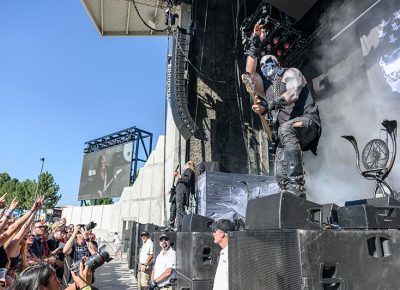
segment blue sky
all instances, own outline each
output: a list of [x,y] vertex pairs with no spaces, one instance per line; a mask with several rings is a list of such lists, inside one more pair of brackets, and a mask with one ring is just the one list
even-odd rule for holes
[[77,200],[83,155],[84,142],[117,131],[134,126],[153,133],[153,148],[164,127],[165,71],[166,63],[167,37],[101,37],[93,24],[81,2],[77,0],[59,1],[50,0],[30,1],[0,1],[0,26],[2,30],[0,41],[0,119],[1,125],[0,172],[7,172],[13,177],[20,179],[37,179],[41,167],[40,157],[46,157],[44,170],[52,173],[62,195],[59,205],[72,204],[80,204]]

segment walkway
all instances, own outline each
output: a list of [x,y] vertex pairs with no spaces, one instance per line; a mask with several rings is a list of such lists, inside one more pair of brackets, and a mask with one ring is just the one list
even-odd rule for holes
[[101,290],[137,290],[136,279],[134,279],[134,275],[132,273],[128,268],[128,265],[126,261],[126,252],[123,256],[122,261],[117,261],[113,260],[110,262],[103,265],[97,269],[95,275],[96,280],[93,286]]

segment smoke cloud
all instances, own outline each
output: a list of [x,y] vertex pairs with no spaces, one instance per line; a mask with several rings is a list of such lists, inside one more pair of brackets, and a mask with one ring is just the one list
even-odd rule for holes
[[[376,10],[390,17],[394,14],[392,7],[385,8],[382,2],[366,14],[356,23],[333,41],[329,40],[315,49],[316,58],[312,65],[323,74],[313,79],[312,84],[315,90],[322,121],[322,135],[318,149],[318,156],[314,156],[308,151],[305,155],[307,198],[319,203],[328,203],[333,202],[343,206],[345,201],[373,197],[375,182],[364,179],[358,172],[356,166],[356,156],[352,144],[339,136],[346,135],[353,135],[356,139],[361,153],[367,142],[373,139],[379,139],[386,140],[387,135],[380,123],[385,119],[400,121],[400,93],[392,92],[382,75],[382,70],[375,55],[379,48],[374,40],[378,39],[379,23],[376,18],[367,21]],[[327,12],[331,17],[328,35],[334,35],[340,31],[364,10],[353,6],[355,1],[348,1],[339,10]],[[400,163],[397,158],[394,167],[387,180],[395,190],[400,191]],[[392,144],[389,139],[388,145],[392,154]]]

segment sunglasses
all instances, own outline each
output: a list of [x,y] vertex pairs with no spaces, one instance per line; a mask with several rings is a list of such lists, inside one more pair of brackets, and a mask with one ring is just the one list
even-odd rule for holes
[[38,227],[34,227],[37,228],[47,228],[47,226],[36,226]]
[[160,242],[166,241],[169,241],[169,239],[167,238],[162,238],[161,237]]

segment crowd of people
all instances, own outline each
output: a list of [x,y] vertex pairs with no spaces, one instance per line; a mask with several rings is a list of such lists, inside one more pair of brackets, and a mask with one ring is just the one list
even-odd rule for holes
[[[89,289],[94,280],[92,270],[84,265],[85,259],[97,252],[96,236],[90,230],[86,230],[83,225],[66,225],[66,219],[61,219],[51,224],[38,219],[38,213],[44,202],[44,197],[37,197],[31,208],[18,218],[13,218],[13,214],[18,205],[18,201],[15,197],[7,206],[6,202],[7,192],[0,199],[1,216],[0,221],[0,290],[11,289],[47,289],[51,290],[66,289]],[[79,271],[70,271],[71,267],[75,262]]]

